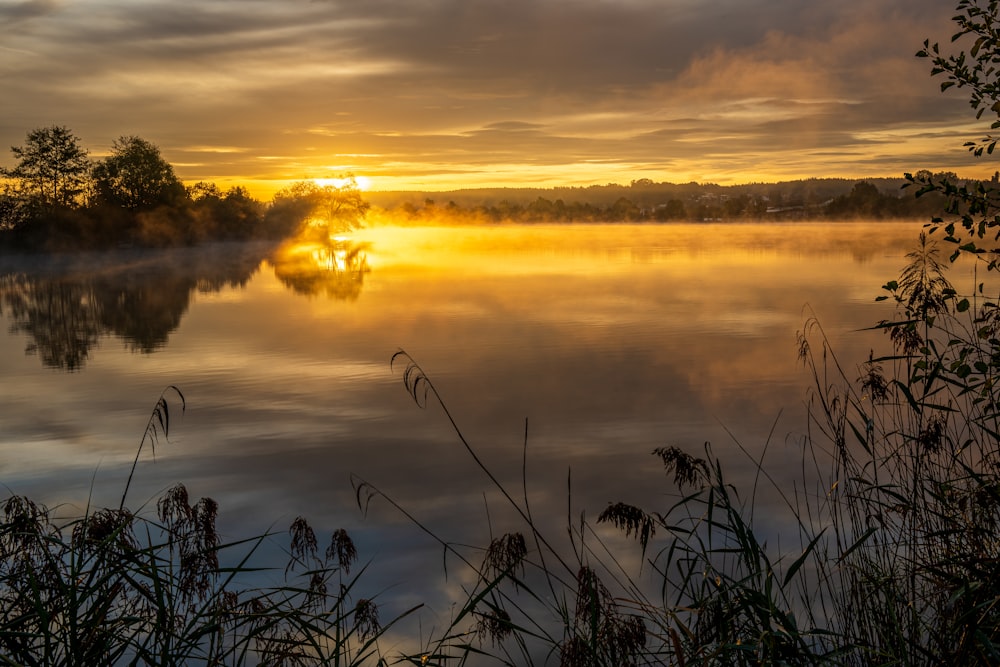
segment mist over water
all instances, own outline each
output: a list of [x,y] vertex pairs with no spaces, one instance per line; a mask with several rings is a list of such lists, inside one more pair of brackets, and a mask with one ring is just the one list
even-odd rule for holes
[[[373,483],[448,541],[487,545],[491,536],[522,528],[462,448],[439,406],[417,407],[389,360],[401,348],[423,367],[479,456],[519,498],[525,492],[541,524],[561,536],[568,515],[595,517],[609,502],[624,501],[656,509],[673,490],[650,451],[672,444],[697,454],[710,441],[738,487],[754,482],[743,447],[781,479],[794,479],[799,469],[809,378],[797,362],[796,334],[812,314],[818,318],[846,369],[886,346],[881,333],[862,330],[891,315],[891,304],[874,302],[882,284],[896,277],[921,228],[918,223],[757,225],[622,225],[371,228],[329,247],[283,249],[260,245],[220,245],[176,251],[1,260],[0,275],[0,481],[10,493],[25,494],[72,517],[87,505],[116,505],[150,412],[164,387],[177,385],[187,399],[187,413],[172,412],[170,438],[143,453],[128,502],[135,510],[176,482],[219,502],[222,538],[237,539],[272,528],[281,533],[297,514],[306,516],[322,536],[342,526],[354,535],[362,560],[372,559],[366,596],[385,590],[386,615],[412,601],[429,600],[435,613],[448,614],[447,601],[433,591],[444,586],[441,547],[383,502],[374,501],[366,518],[358,509],[351,475]],[[280,558],[280,533],[270,548]]]

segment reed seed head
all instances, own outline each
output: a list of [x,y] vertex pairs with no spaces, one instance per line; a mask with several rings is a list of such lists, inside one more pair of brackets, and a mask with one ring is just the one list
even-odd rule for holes
[[290,552],[290,560],[286,569],[286,573],[297,564],[307,565],[307,562],[317,560],[317,541],[315,533],[304,517],[299,516],[291,524],[289,531],[291,537]]
[[519,568],[523,573],[523,561],[527,554],[527,548],[524,536],[519,533],[509,533],[491,541],[485,557],[485,568],[492,571],[499,576],[510,573]]
[[491,644],[497,645],[513,633],[513,625],[509,613],[502,609],[497,608],[483,614],[478,614],[476,629],[476,634],[480,641],[489,640]]
[[376,636],[381,630],[378,608],[374,601],[366,598],[361,598],[356,604],[354,611],[354,630],[364,639],[368,639]]
[[675,482],[680,489],[686,486],[694,487],[707,481],[709,470],[707,462],[703,459],[695,457],[676,447],[672,446],[654,449],[653,453],[661,458],[664,468],[667,473],[673,472]]
[[352,539],[345,529],[341,528],[333,532],[330,544],[326,552],[326,556],[327,560],[336,563],[338,567],[342,568],[345,573],[349,573],[351,565],[357,559],[358,555],[357,551]]

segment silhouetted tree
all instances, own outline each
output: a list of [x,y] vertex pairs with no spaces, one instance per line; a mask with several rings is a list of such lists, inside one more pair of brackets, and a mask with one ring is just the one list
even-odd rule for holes
[[687,216],[687,212],[683,201],[676,199],[670,199],[667,203],[656,208],[654,215],[655,219],[662,221],[675,220],[684,220]]
[[0,194],[0,231],[8,232],[24,226],[31,217],[31,208],[30,203],[16,193],[15,189],[9,183]]
[[723,209],[724,217],[728,219],[734,219],[750,215],[751,212],[749,195],[741,194],[727,199],[723,203]]
[[90,168],[87,151],[79,145],[79,140],[65,127],[54,126],[34,130],[28,133],[24,146],[10,148],[19,161],[13,169],[0,169],[0,177],[5,179],[0,196],[0,238],[5,246],[62,250],[80,247],[77,241],[88,222],[78,206],[88,184],[87,174]]
[[162,158],[159,150],[154,144],[135,136],[122,136],[113,143],[111,154],[93,167],[93,176],[95,195],[100,202],[135,212],[152,209],[162,205],[176,204],[186,196],[185,190],[170,164]]
[[192,209],[199,235],[203,237],[219,240],[245,240],[254,237],[260,230],[264,208],[262,203],[252,197],[244,187],[235,187],[223,193],[214,183],[199,182],[187,189],[188,195],[192,202]]
[[641,210],[631,200],[621,196],[608,210],[609,221],[615,222],[632,221],[637,220],[641,218]]
[[70,130],[63,126],[51,126],[33,130],[28,133],[24,145],[11,147],[11,151],[18,162],[14,168],[0,171],[3,176],[14,181],[13,190],[20,196],[45,206],[57,206],[70,207],[75,205],[84,191],[90,166],[87,151],[81,147],[79,140]]
[[320,186],[313,181],[300,181],[276,193],[264,219],[265,228],[270,236],[289,236],[306,233],[319,237],[359,228],[370,205],[363,200],[354,178],[349,177],[346,183],[339,187],[331,185]]
[[552,201],[542,197],[538,197],[535,201],[528,205],[525,211],[527,218],[532,221],[543,222],[553,221],[558,219],[556,208]]
[[855,184],[849,194],[837,197],[827,206],[827,213],[832,217],[846,218],[855,217],[866,219],[880,219],[894,216],[900,207],[901,202],[899,198],[892,195],[881,193],[875,185],[863,181]]

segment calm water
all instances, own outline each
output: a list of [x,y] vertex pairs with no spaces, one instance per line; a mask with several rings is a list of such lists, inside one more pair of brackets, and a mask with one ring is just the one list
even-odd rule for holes
[[187,413],[173,418],[170,440],[143,454],[129,499],[134,508],[181,480],[194,497],[209,495],[221,503],[220,525],[227,538],[240,538],[271,528],[281,531],[301,513],[323,534],[343,526],[355,536],[363,559],[373,560],[371,586],[386,593],[389,607],[422,597],[447,612],[429,591],[444,585],[439,547],[383,502],[375,502],[364,518],[355,503],[351,474],[377,485],[447,540],[479,544],[518,526],[462,448],[439,407],[417,408],[389,361],[402,348],[427,371],[466,437],[496,474],[521,495],[521,462],[527,421],[527,491],[535,510],[562,535],[568,506],[593,518],[611,501],[628,501],[657,510],[671,490],[650,453],[655,446],[677,445],[696,452],[709,440],[739,483],[748,481],[747,461],[733,441],[760,455],[772,431],[764,462],[779,476],[793,477],[800,451],[809,378],[797,362],[796,334],[811,314],[819,318],[846,367],[853,368],[883,336],[858,330],[888,316],[889,306],[873,302],[882,284],[896,276],[919,231],[920,224],[545,226],[502,228],[379,228],[362,231],[340,251],[279,254],[261,246],[221,246],[156,254],[128,253],[43,260],[3,260],[0,283],[0,480],[11,493],[26,494],[72,516],[87,504],[116,505],[150,411],[166,385],[177,385],[187,398]]

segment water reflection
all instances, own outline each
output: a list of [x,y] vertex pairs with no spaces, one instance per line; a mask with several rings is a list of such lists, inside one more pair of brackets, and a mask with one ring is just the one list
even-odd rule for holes
[[11,332],[28,335],[25,354],[38,356],[44,366],[71,371],[81,370],[103,337],[118,337],[130,352],[150,353],[164,346],[188,309],[193,292],[215,292],[225,288],[245,286],[258,270],[267,248],[261,245],[227,245],[188,251],[115,254],[43,259],[40,268],[32,269],[27,266],[29,259],[24,257],[4,258],[0,274],[0,314],[7,318]]
[[79,255],[75,257],[0,257],[0,316],[7,318],[10,333],[27,335],[25,354],[38,356],[44,367],[73,371],[82,370],[103,338],[117,337],[128,351],[149,354],[164,347],[190,307],[193,293],[214,294],[228,288],[244,288],[267,260],[280,282],[296,294],[350,301],[358,299],[370,268],[367,259],[369,244],[340,239],[314,240],[286,244],[276,247],[268,243],[220,244],[192,249]]
[[89,355],[90,348],[96,344],[103,332],[98,306],[91,290],[82,284],[59,280],[47,280],[20,274],[9,274],[0,277],[0,309],[11,320],[10,329],[12,333],[25,333],[31,338],[25,349],[26,354],[38,354],[44,366],[74,370],[81,368]]
[[[549,535],[564,535],[568,509],[594,516],[613,500],[666,510],[664,474],[649,455],[654,447],[677,446],[695,453],[710,440],[738,489],[754,489],[756,473],[734,439],[779,480],[798,480],[807,380],[796,358],[795,335],[811,312],[820,318],[846,368],[884,342],[882,333],[858,331],[887,316],[891,304],[873,302],[881,284],[896,276],[920,226],[870,226],[763,225],[600,225],[518,228],[366,229],[351,244],[266,248],[248,256],[244,270],[227,270],[237,246],[196,261],[202,250],[175,254],[176,278],[142,268],[150,259],[95,274],[94,266],[4,271],[3,292],[25,293],[35,313],[17,315],[4,299],[5,317],[35,344],[45,327],[72,331],[71,343],[93,351],[94,339],[128,330],[137,351],[144,336],[158,354],[137,356],[109,344],[82,374],[52,374],[23,359],[21,336],[0,336],[10,353],[0,355],[0,482],[49,505],[117,503],[152,401],[168,383],[182,387],[190,408],[154,462],[143,456],[132,494],[149,499],[178,481],[220,503],[226,534],[237,540],[273,523],[278,531],[300,513],[325,534],[341,526],[352,532],[377,577],[361,595],[388,590],[386,616],[420,601],[447,615],[449,596],[429,591],[440,580],[441,550],[382,502],[361,518],[350,482],[352,472],[380,487],[448,541],[480,544],[519,526],[463,451],[437,406],[418,410],[387,362],[394,351],[404,348],[427,370],[470,443],[508,488],[524,490]],[[129,301],[153,308],[141,285],[159,292],[169,313],[132,314],[131,327],[108,315]],[[105,292],[94,287],[113,276],[123,285]],[[49,306],[61,291],[72,308]],[[90,274],[81,287],[67,278]],[[239,289],[215,290],[232,279]]]
[[317,240],[285,244],[274,253],[272,261],[276,277],[295,293],[309,296],[324,295],[329,298],[354,301],[360,295],[366,274],[370,271],[366,255],[370,244],[335,238]]

